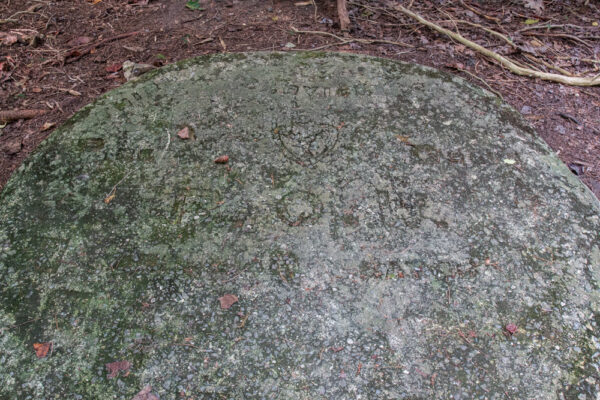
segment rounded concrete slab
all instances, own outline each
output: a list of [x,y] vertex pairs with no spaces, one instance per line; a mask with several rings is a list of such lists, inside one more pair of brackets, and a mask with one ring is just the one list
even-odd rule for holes
[[[11,179],[0,197],[0,397],[11,399],[186,399],[190,398],[371,399],[594,399],[599,395],[599,352],[600,207],[596,199],[558,160],[515,111],[492,96],[462,80],[431,69],[374,58],[337,54],[275,54],[205,56],[158,70],[101,97],[56,131]],[[226,164],[214,160],[228,155]]]

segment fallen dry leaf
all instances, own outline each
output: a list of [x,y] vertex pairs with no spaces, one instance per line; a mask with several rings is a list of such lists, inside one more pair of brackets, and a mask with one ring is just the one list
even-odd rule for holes
[[118,376],[120,371],[122,371],[126,373],[125,375],[127,375],[132,364],[128,361],[115,361],[117,362],[108,363],[105,365],[109,373],[107,376],[109,378],[114,378]]
[[396,139],[400,142],[409,146],[413,146],[415,145],[411,142],[409,137],[408,136],[400,135],[396,135]]
[[82,36],[71,40],[66,44],[72,47],[75,47],[87,44],[91,42],[92,40],[92,38],[86,36]]
[[19,37],[13,34],[2,32],[0,32],[0,43],[7,46],[11,45],[17,42]]
[[33,345],[36,355],[38,358],[42,358],[46,357],[48,353],[52,346],[52,342],[46,342],[42,343],[34,343]]
[[122,64],[120,63],[114,63],[116,64],[112,64],[105,67],[106,72],[110,73],[114,73],[122,69]]
[[580,163],[574,162],[572,162],[567,164],[568,167],[571,171],[573,173],[578,176],[579,176],[584,174],[586,169],[584,165]]
[[13,155],[18,153],[21,151],[22,147],[22,139],[18,137],[13,140],[9,140],[7,143],[6,142],[2,148],[2,149],[5,153],[9,155]]
[[177,136],[182,139],[185,140],[185,139],[189,139],[190,135],[189,134],[189,129],[188,127],[184,127],[179,131],[177,132]]
[[541,15],[544,9],[544,4],[543,0],[524,0],[524,6],[531,9],[537,13],[539,15]]
[[137,394],[131,399],[134,400],[159,400],[159,397],[151,392],[153,388],[149,385],[147,385]]
[[125,46],[124,44],[123,48],[130,51],[135,52],[141,52],[145,50],[143,47],[137,46]]
[[24,30],[19,29],[8,32],[0,32],[0,45],[4,45],[9,46],[16,43],[29,44],[31,45],[36,43],[34,42],[40,38],[39,33],[28,29],[29,33],[24,33]]
[[543,43],[536,39],[532,39],[530,42],[531,45],[535,47],[542,47],[543,45]]
[[219,298],[220,304],[222,309],[229,309],[234,303],[238,302],[238,297],[234,295],[230,294],[225,294],[224,296]]
[[214,160],[215,163],[220,164],[224,164],[228,163],[229,159],[229,156],[227,155],[223,155],[218,157]]
[[41,129],[41,131],[45,131],[50,129],[54,127],[56,124],[53,122],[47,122],[45,123],[44,123]]

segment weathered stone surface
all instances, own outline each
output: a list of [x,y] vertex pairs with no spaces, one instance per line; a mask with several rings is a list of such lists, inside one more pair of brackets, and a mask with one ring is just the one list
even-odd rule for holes
[[[9,182],[0,198],[0,398],[130,399],[145,390],[163,399],[196,398],[531,399],[594,398],[598,395],[600,239],[600,208],[597,201],[537,137],[517,113],[491,95],[459,79],[430,69],[360,56],[300,53],[202,57],[158,70],[105,95],[54,133]],[[32,343],[53,342],[47,357],[37,359]],[[183,140],[176,133],[187,126],[190,138]],[[228,164],[215,164],[214,159],[228,154]]]

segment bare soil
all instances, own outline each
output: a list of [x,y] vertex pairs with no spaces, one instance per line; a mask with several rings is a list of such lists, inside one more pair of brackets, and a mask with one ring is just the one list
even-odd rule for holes
[[[57,127],[77,110],[103,93],[126,82],[121,67],[126,60],[158,66],[206,53],[274,50],[285,51],[320,49],[367,54],[423,64],[450,71],[497,93],[525,116],[574,173],[600,198],[600,89],[568,86],[514,75],[494,62],[402,15],[380,1],[355,0],[349,2],[350,32],[340,32],[335,0],[300,1],[268,0],[197,0],[200,9],[193,10],[186,6],[187,0],[36,0],[26,1],[4,0],[0,8],[0,110],[41,110],[34,118],[13,120],[0,130],[0,189],[28,155]],[[558,72],[548,66],[559,67],[573,74],[594,75],[600,73],[600,9],[591,1],[546,1],[543,9],[526,8],[526,1],[438,1],[414,1],[410,8],[429,20],[458,31],[464,36],[499,53],[542,71]],[[485,31],[482,26],[511,38],[513,45]],[[296,33],[294,29],[313,33]],[[327,32],[337,36],[325,35],[317,32]]]

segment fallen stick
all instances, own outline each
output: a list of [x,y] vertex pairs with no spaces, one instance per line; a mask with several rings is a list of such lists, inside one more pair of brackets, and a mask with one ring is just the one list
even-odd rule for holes
[[398,4],[391,4],[392,8],[416,20],[422,24],[459,42],[472,49],[486,56],[495,60],[515,74],[523,76],[534,77],[544,80],[551,81],[576,86],[593,86],[600,85],[600,74],[593,77],[583,77],[569,76],[539,71],[519,66],[513,61],[482,46],[465,38],[459,34],[444,28],[423,18],[422,16],[413,12]]
[[[75,47],[69,50],[66,54],[63,59],[63,64],[74,62],[78,60],[84,56],[88,54],[94,49],[103,45],[110,42],[130,37],[138,34],[138,31],[131,32],[122,34],[109,38],[100,41],[92,44],[87,44]],[[76,49],[85,46],[81,51]]]
[[32,109],[30,110],[12,110],[0,111],[0,122],[7,123],[15,120],[24,119],[29,119],[37,117],[42,115],[46,113],[46,110],[36,109]]
[[346,0],[337,0],[337,5],[338,17],[340,21],[340,23],[341,31],[345,32],[350,30],[349,29],[350,24],[349,13],[348,15]]

